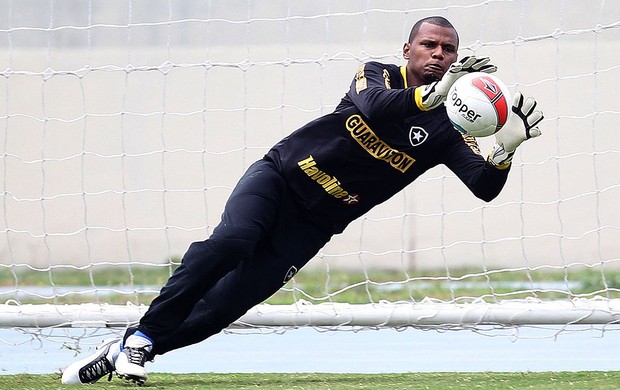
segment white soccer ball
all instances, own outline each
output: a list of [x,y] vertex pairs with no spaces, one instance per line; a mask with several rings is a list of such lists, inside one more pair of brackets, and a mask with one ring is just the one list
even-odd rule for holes
[[476,137],[484,137],[492,135],[499,131],[506,122],[510,114],[511,102],[509,90],[499,78],[493,75],[481,72],[474,72],[463,76],[456,81],[449,90],[445,103],[448,116],[454,127],[464,134]]

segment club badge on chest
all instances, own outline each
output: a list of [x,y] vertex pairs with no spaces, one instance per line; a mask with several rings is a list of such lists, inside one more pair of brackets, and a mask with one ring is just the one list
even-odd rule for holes
[[412,126],[410,129],[409,134],[409,140],[412,146],[416,147],[417,146],[421,145],[427,139],[429,135],[428,133],[424,128],[416,126]]

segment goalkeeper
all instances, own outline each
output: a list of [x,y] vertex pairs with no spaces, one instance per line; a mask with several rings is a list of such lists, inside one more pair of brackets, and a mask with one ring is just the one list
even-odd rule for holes
[[191,244],[182,261],[135,328],[129,328],[122,339],[106,340],[93,355],[70,365],[63,372],[62,383],[91,383],[115,371],[119,376],[141,384],[148,378],[144,365],[157,355],[199,342],[221,331],[251,308],[271,296],[289,280],[335,235],[343,231],[349,223],[398,192],[432,167],[444,164],[480,199],[490,201],[498,195],[506,182],[515,148],[525,140],[540,135],[537,125],[543,118],[534,100],[515,93],[511,119],[496,135],[496,143],[488,158],[482,157],[475,140],[453,129],[442,104],[451,85],[462,75],[478,71],[490,73],[497,69],[487,58],[469,56],[457,61],[459,37],[451,23],[442,17],[429,17],[416,22],[402,50],[406,66],[368,62],[359,67],[349,89],[334,112],[312,121],[279,142],[260,160],[251,165],[232,192],[223,212],[221,222],[206,241]]

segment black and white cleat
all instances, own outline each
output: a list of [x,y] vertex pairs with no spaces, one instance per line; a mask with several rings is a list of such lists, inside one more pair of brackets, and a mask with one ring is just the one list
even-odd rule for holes
[[141,386],[146,382],[146,378],[138,376],[130,375],[122,375],[117,373],[118,377],[134,384],[134,385]]

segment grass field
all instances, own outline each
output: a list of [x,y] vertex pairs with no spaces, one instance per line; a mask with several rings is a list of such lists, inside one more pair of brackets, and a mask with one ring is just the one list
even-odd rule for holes
[[[541,389],[547,390],[584,389],[590,390],[603,389],[620,389],[620,372],[546,372],[544,373],[452,373],[388,374],[253,374],[151,374],[148,381],[142,388],[149,389],[215,389],[219,390],[236,389],[307,389],[311,390],[368,389],[378,390],[423,389]],[[59,375],[18,375],[0,376],[0,389],[66,389],[72,387],[60,385]],[[97,383],[87,389],[120,389],[137,388],[133,385],[117,378],[113,378],[111,383],[104,379]]]

